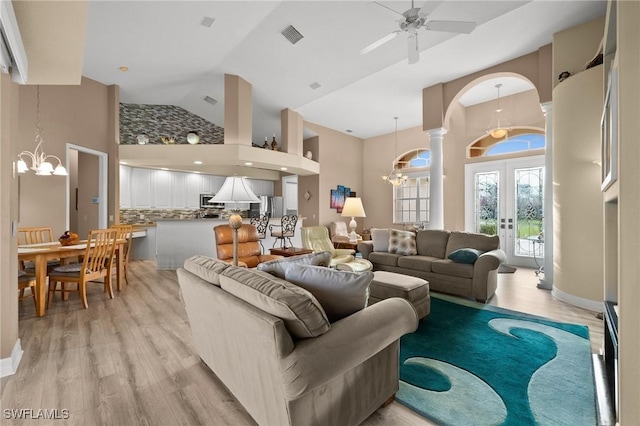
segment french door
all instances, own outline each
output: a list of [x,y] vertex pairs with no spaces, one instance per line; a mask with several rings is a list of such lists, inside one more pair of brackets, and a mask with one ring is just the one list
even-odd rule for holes
[[543,231],[544,209],[544,156],[531,156],[520,158],[468,164],[465,167],[465,227],[468,232],[476,232],[499,236],[501,247],[507,255],[507,265],[539,268],[544,262],[544,236]]

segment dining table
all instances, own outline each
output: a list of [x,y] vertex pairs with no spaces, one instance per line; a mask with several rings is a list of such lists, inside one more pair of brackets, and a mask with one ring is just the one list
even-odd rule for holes
[[[36,283],[35,287],[36,311],[36,316],[44,316],[46,312],[47,272],[47,264],[49,260],[59,259],[62,265],[67,264],[70,258],[84,255],[87,247],[87,240],[80,240],[78,244],[63,246],[58,242],[18,245],[18,261],[30,261],[34,262]],[[117,291],[121,290],[124,250],[127,240],[123,239],[116,240],[115,255],[117,268],[116,277]]]

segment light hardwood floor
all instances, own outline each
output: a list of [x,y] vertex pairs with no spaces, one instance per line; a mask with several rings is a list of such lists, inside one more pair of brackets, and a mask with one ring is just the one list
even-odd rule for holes
[[[103,293],[101,284],[90,282],[88,290],[89,309],[84,310],[77,294],[71,294],[68,301],[62,303],[57,297],[45,317],[35,318],[32,300],[19,301],[19,332],[24,355],[16,374],[2,380],[3,424],[144,425],[251,425],[256,424],[218,380],[200,361],[195,352],[185,311],[181,303],[175,271],[156,271],[154,261],[130,261],[130,283],[111,300]],[[520,269],[515,274],[499,274],[499,287],[490,304],[568,322],[580,323],[589,326],[593,353],[599,353],[603,336],[603,323],[591,312],[570,306],[552,298],[549,291],[536,288],[537,279],[532,270]],[[431,425],[428,421],[397,402],[380,409],[365,421],[364,425]],[[52,420],[12,421],[5,418],[5,409],[67,409],[70,417],[66,420]]]

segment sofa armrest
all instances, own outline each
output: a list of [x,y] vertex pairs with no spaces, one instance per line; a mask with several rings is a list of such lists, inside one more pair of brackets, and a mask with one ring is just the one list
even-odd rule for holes
[[281,360],[281,367],[286,399],[293,400],[362,363],[388,346],[405,334],[415,331],[418,325],[418,316],[412,305],[406,300],[399,298],[390,298],[379,302],[332,324],[330,330],[321,336],[298,341],[294,350],[286,357]]
[[358,243],[357,247],[358,251],[362,254],[363,259],[368,259],[369,254],[374,251],[373,250],[373,241],[363,241]]
[[479,256],[474,265],[473,286],[473,297],[479,301],[486,301],[494,294],[497,287],[497,270],[501,264],[506,261],[506,254],[502,249],[497,249],[486,252]]

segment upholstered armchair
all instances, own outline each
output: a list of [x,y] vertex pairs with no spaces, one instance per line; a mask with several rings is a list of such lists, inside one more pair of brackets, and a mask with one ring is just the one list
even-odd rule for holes
[[[238,230],[238,265],[251,268],[255,267],[260,263],[270,260],[283,258],[282,256],[270,255],[265,255],[261,254],[261,250],[258,233],[256,226],[248,224],[243,224]],[[233,229],[228,225],[219,225],[214,227],[215,240],[218,259],[231,263],[233,260]]]
[[356,259],[354,255],[355,251],[350,249],[335,249],[330,239],[327,228],[323,226],[313,226],[300,228],[303,246],[308,249],[318,252],[326,251],[332,254],[331,262],[329,266],[337,269],[358,272],[366,271],[372,269],[372,265],[367,259]]
[[[336,222],[331,222],[330,226],[330,230],[331,242],[335,244],[346,243],[351,243],[347,226],[346,222],[342,221]],[[356,234],[357,236],[357,242],[362,242],[362,237]]]

